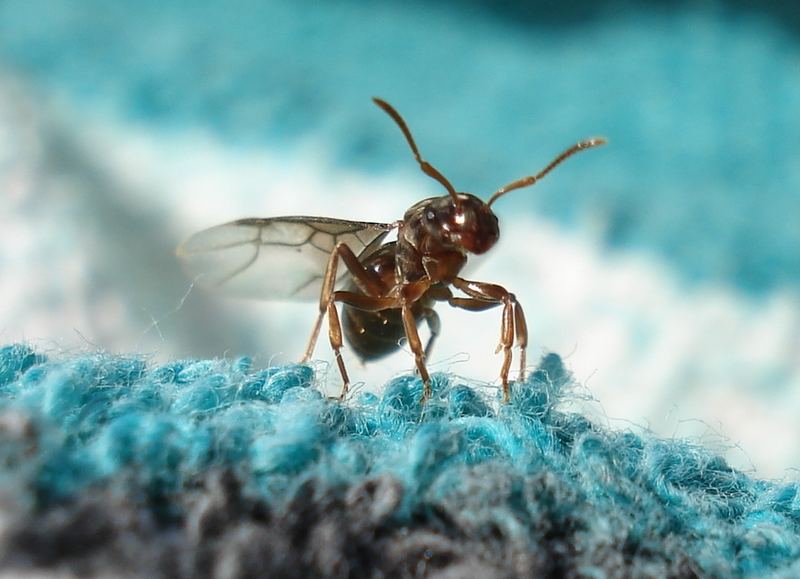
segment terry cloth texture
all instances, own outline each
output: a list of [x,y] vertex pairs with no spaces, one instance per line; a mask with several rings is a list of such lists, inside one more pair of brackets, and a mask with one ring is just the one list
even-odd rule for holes
[[797,576],[800,572],[800,502],[797,484],[754,480],[697,444],[605,429],[562,407],[570,397],[571,377],[556,354],[546,355],[525,383],[513,385],[511,404],[500,405],[460,379],[442,373],[434,377],[434,396],[422,407],[420,379],[407,375],[391,381],[380,396],[364,393],[344,403],[327,399],[315,388],[312,368],[298,365],[255,369],[248,360],[184,360],[153,368],[142,358],[99,354],[50,360],[21,344],[0,349],[0,562],[11,572],[47,571],[125,577],[664,577]]

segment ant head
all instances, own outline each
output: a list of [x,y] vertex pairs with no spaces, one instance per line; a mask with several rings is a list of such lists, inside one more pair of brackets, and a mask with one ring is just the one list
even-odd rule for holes
[[605,138],[591,138],[577,143],[560,154],[548,165],[538,173],[512,182],[498,190],[485,202],[471,194],[457,192],[450,182],[434,167],[420,156],[417,146],[404,120],[393,107],[381,99],[373,98],[373,101],[391,117],[402,131],[422,171],[440,183],[448,191],[448,195],[423,201],[408,211],[423,209],[422,221],[428,232],[433,238],[471,253],[481,254],[493,247],[499,236],[498,220],[490,208],[493,203],[510,191],[531,186],[567,158],[580,151],[606,144]]
[[467,193],[458,193],[455,202],[452,196],[448,195],[427,200],[420,208],[422,209],[421,221],[429,236],[446,246],[454,247],[473,254],[482,254],[489,250],[499,239],[499,226],[497,218],[487,203],[475,196]]

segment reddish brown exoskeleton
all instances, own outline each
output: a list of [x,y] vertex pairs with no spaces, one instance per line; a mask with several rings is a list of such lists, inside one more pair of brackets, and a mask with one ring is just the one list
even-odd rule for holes
[[[377,98],[372,100],[392,118],[402,131],[422,171],[443,185],[448,194],[420,201],[407,210],[402,219],[393,223],[369,223],[317,217],[288,217],[243,219],[202,231],[184,242],[177,252],[200,281],[240,295],[273,299],[319,299],[319,311],[302,362],[307,362],[312,356],[324,317],[328,315],[328,334],[343,382],[341,397],[345,398],[350,381],[341,354],[344,336],[361,360],[377,359],[397,349],[402,338],[406,337],[424,386],[424,399],[430,395],[430,378],[425,362],[441,329],[434,305],[438,300],[469,311],[481,311],[502,305],[499,351],[504,351],[500,375],[505,402],[509,399],[509,374],[514,344],[520,348],[520,380],[524,379],[528,335],[524,313],[515,295],[499,285],[465,279],[459,276],[470,254],[485,254],[499,239],[498,220],[490,206],[507,192],[532,185],[577,151],[605,144],[602,138],[585,139],[564,151],[537,174],[514,181],[495,192],[486,203],[470,193],[457,192],[447,179],[421,156],[405,121],[391,105]],[[417,328],[424,319],[431,334],[424,349]],[[396,229],[396,241],[385,241],[387,234]],[[342,304],[343,326],[336,306]],[[451,287],[464,294],[454,296]]]

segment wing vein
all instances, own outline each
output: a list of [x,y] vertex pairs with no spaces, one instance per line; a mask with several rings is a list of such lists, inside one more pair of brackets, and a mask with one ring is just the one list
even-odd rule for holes
[[246,262],[241,266],[220,280],[217,284],[218,287],[221,287],[226,284],[230,281],[235,277],[239,275],[248,269],[257,259],[259,255],[260,251],[260,245],[254,244],[255,250],[252,257]]
[[[177,251],[187,272],[206,287],[220,290],[231,296],[284,300],[314,300],[319,298],[323,276],[329,255],[337,243],[345,243],[362,259],[380,247],[389,231],[396,228],[396,223],[361,222],[319,217],[290,217],[243,219],[213,227],[193,235]],[[351,275],[345,267],[337,274],[337,283]]]

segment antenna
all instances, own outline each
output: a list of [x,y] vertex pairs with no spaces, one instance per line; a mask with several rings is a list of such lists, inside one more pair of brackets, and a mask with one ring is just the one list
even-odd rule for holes
[[459,199],[455,190],[451,183],[436,169],[421,157],[415,142],[405,122],[399,113],[387,102],[377,97],[373,97],[373,101],[389,115],[397,124],[405,136],[414,156],[419,164],[422,171],[442,184],[447,190],[456,203],[459,203]]
[[603,145],[607,143],[605,139],[600,137],[583,140],[574,145],[557,156],[553,161],[537,174],[520,179],[505,186],[496,191],[488,200],[487,205],[490,206],[498,199],[505,194],[516,189],[527,187],[532,185],[542,178],[563,161],[574,154],[583,150]]

